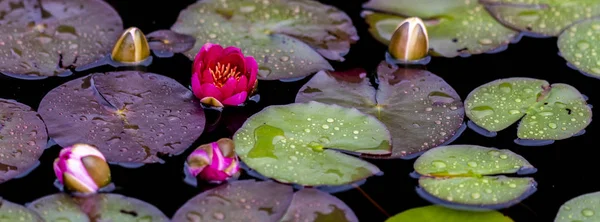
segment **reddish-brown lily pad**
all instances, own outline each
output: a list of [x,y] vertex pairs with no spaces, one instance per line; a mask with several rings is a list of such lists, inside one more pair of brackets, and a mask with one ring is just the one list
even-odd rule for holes
[[114,43],[122,32],[122,21],[118,13],[109,5],[105,2],[100,0],[81,0],[77,1],[59,0],[9,0],[0,2],[0,72],[16,78],[39,79],[53,76],[69,74],[72,68],[94,62],[103,58],[109,53]]
[[359,220],[351,209],[343,202],[337,198],[325,192],[314,189],[303,189],[295,193],[290,207],[281,222],[306,221],[325,221],[348,222],[358,222]]
[[28,172],[39,164],[39,159],[47,145],[48,137],[44,123],[39,117],[37,113],[28,106],[11,100],[0,99],[0,183],[4,182]]
[[193,36],[177,33],[170,30],[158,30],[147,35],[148,40],[150,48],[153,50],[154,54],[160,57],[169,57],[176,53],[182,53],[188,51],[194,47],[196,40]]
[[46,123],[50,137],[63,148],[78,143],[86,143],[96,146],[104,154],[108,161],[122,163],[149,163],[162,162],[158,155],[176,155],[188,148],[200,135],[203,131],[205,123],[204,112],[190,90],[172,79],[161,75],[134,71],[97,73],[70,81],[50,91],[43,99],[39,107],[40,114]]

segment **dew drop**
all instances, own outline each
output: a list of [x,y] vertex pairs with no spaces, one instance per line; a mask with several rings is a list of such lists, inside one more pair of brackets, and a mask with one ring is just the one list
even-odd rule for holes
[[482,196],[478,193],[472,193],[471,196],[473,199],[478,199]]
[[510,182],[509,187],[514,188],[518,187],[515,185],[517,184],[512,183],[511,184]]
[[279,58],[281,59],[280,60],[283,62],[289,61],[290,57],[288,56],[283,56]]
[[329,129],[329,126],[324,124],[323,126],[322,124],[322,128],[325,129]]
[[513,115],[520,114],[520,111],[518,110],[509,110],[509,114]]
[[596,213],[592,210],[587,208],[585,209],[584,209],[581,211],[582,215],[587,216],[585,217],[590,217],[594,215]]
[[493,151],[489,151],[488,154],[493,156],[497,156],[501,154],[500,153],[499,151],[491,150]]
[[213,217],[218,220],[222,220],[226,217],[225,216],[223,213],[217,212],[213,214]]
[[487,39],[487,38],[485,39],[481,39],[480,38],[479,43],[483,45],[488,45],[493,43],[491,39]]
[[472,109],[471,108],[471,113],[477,118],[484,118],[484,117],[492,115],[494,112],[494,111],[491,107],[487,106],[478,106],[480,107],[476,107]]
[[472,167],[476,167],[479,165],[475,162],[471,161],[467,163],[468,165],[468,166]]
[[359,131],[358,130],[354,130],[353,133],[355,134],[359,134]]
[[499,87],[500,91],[501,91],[505,93],[510,93],[512,91],[512,87],[511,83],[503,83],[499,85]]
[[326,121],[330,123],[334,122],[335,121],[331,118],[328,118]]
[[576,45],[579,50],[585,50],[589,48],[590,46],[590,44],[586,41],[581,41],[576,44]]
[[310,133],[311,131],[311,130],[307,128],[303,130],[307,133]]
[[540,112],[539,115],[544,116],[551,116],[554,114],[551,112]]
[[432,161],[431,165],[432,163],[432,167],[433,166],[437,168],[445,168],[447,166],[445,162],[443,161],[435,160],[437,161]]
[[509,157],[507,155],[503,154],[499,156],[501,159],[506,159]]
[[556,129],[557,128],[557,124],[553,123],[549,123],[548,126],[553,129]]

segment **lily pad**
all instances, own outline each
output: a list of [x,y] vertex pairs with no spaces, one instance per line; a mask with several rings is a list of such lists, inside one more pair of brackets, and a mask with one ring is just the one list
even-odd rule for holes
[[565,84],[550,84],[543,80],[527,78],[510,78],[498,80],[482,85],[471,92],[465,101],[466,113],[470,120],[478,126],[490,132],[496,132],[504,129],[523,118],[519,125],[517,134],[520,139],[537,140],[559,140],[571,137],[583,130],[590,124],[592,115],[591,108],[587,105],[586,100],[575,88]]
[[456,210],[434,205],[421,207],[407,210],[388,219],[384,222],[436,222],[440,221],[449,222],[483,222],[481,221],[490,222],[515,222],[510,218],[497,211],[478,212],[464,211]]
[[522,157],[508,150],[502,150],[472,145],[453,145],[438,147],[430,150],[423,154],[414,164],[415,171],[421,175],[419,179],[420,187],[416,190],[423,198],[433,203],[444,205],[451,208],[475,210],[484,209],[498,209],[507,208],[519,202],[528,197],[536,191],[536,183],[533,178],[528,177],[518,178],[512,178],[504,176],[489,176],[493,175],[514,173],[523,174],[530,174],[536,172],[535,168]]
[[392,35],[400,23],[408,16],[414,16],[422,18],[426,26],[433,55],[448,57],[463,56],[474,54],[497,52],[505,49],[509,43],[518,41],[520,37],[519,33],[503,26],[492,17],[478,1],[452,0],[371,0],[362,6],[368,10],[361,13],[370,27],[369,31],[376,39],[385,44],[389,44]]
[[158,30],[147,35],[148,40],[150,48],[153,50],[154,54],[160,57],[169,57],[176,53],[182,53],[188,51],[194,47],[196,40],[193,36],[186,35],[177,33],[170,30]]
[[105,2],[100,0],[84,0],[78,1],[56,0],[8,0],[0,3],[0,62],[0,72],[16,78],[37,79],[60,75],[69,74],[71,68],[92,63],[103,58],[109,53],[122,31],[123,23],[118,13],[109,5]]
[[450,142],[454,137],[459,135],[463,124],[464,110],[460,97],[443,79],[425,70],[401,68],[382,62],[377,69],[379,84],[377,89],[371,85],[365,74],[361,75],[349,73],[335,73],[319,72],[301,88],[296,98],[296,102],[314,101],[356,108],[363,112],[376,117],[386,125],[390,131],[393,138],[392,155],[388,156],[364,156],[376,158],[411,158],[431,148]]
[[22,176],[35,168],[40,163],[38,161],[47,145],[48,137],[44,123],[39,117],[37,113],[30,107],[12,100],[0,99],[0,147],[3,147],[0,151],[0,184],[14,178]]
[[593,192],[595,193],[590,193],[579,196],[568,201],[561,206],[559,211],[554,221],[557,222],[573,222],[578,221],[585,222],[600,221],[600,192]]
[[73,198],[66,194],[60,193],[43,197],[29,204],[28,207],[37,212],[47,221],[56,221],[60,220],[71,221],[117,221],[124,222],[155,221],[159,222],[162,221],[167,222],[169,220],[160,210],[153,206],[137,199],[127,197],[117,194],[100,194],[87,197]]
[[499,21],[505,25],[512,28],[529,34],[535,36],[547,37],[548,36],[557,36],[568,26],[578,21],[600,15],[600,2],[596,0],[531,0],[527,1],[517,0],[480,0],[481,3],[485,5],[488,11]]
[[380,173],[379,169],[374,165],[335,150],[353,153],[379,155],[389,155],[391,151],[391,137],[385,126],[374,117],[364,114],[356,109],[346,108],[336,105],[329,105],[317,102],[310,102],[285,105],[270,106],[249,118],[233,137],[236,144],[236,152],[245,164],[262,175],[284,183],[292,183],[307,186],[332,185],[345,185],[362,180],[370,176]]
[[568,28],[558,37],[558,46],[562,57],[563,57],[577,69],[588,75],[596,78],[600,78],[600,57],[597,53],[600,49],[600,23],[600,18],[596,18],[579,22]]
[[40,114],[46,123],[50,137],[58,144],[63,147],[70,146],[77,143],[84,143],[96,146],[104,155],[109,162],[128,163],[149,163],[162,162],[158,155],[176,155],[190,147],[203,131],[205,122],[204,112],[190,90],[186,88],[173,79],[157,74],[132,71],[96,73],[70,81],[50,91],[42,100],[39,107]]
[[314,189],[310,189],[303,189],[295,193],[291,204],[287,212],[281,221],[282,222],[305,221],[324,221],[347,222],[358,222],[359,220],[351,209],[343,202],[337,198],[327,193]]
[[268,2],[261,1],[205,0],[191,5],[181,12],[177,21],[171,29],[176,32],[195,36],[197,41],[193,49],[185,53],[192,60],[203,45],[208,42],[241,48],[244,54],[254,57],[260,65],[258,79],[265,80],[283,79],[304,77],[321,70],[332,70],[331,66],[323,57],[333,60],[344,61],[343,56],[348,53],[351,44],[358,40],[357,32],[350,18],[343,12],[333,7],[310,0],[272,0]]
[[6,200],[0,199],[0,219],[3,221],[20,221],[41,222],[45,221],[35,212],[23,206],[10,202]]

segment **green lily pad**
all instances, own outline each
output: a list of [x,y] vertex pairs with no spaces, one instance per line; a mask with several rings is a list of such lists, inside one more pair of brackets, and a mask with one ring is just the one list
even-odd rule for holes
[[600,51],[600,25],[600,18],[596,18],[579,22],[568,28],[558,37],[558,46],[562,57],[564,57],[569,63],[571,65],[585,74],[596,78],[600,78],[600,57],[596,52]]
[[306,188],[295,193],[291,204],[281,222],[308,221],[324,221],[347,222],[358,222],[359,220],[351,209],[343,202],[337,198],[329,194],[319,190]]
[[69,74],[72,68],[92,63],[106,57],[110,52],[114,43],[121,34],[123,23],[118,13],[106,2],[99,0],[84,0],[78,1],[56,0],[9,0],[0,2],[0,54],[0,72],[15,78],[40,79],[53,76]]
[[171,28],[175,32],[195,36],[197,40],[193,49],[185,53],[192,60],[205,43],[210,42],[228,46],[235,46],[239,48],[248,56],[253,56],[260,65],[258,78],[264,80],[282,79],[304,77],[320,70],[332,70],[331,66],[323,57],[333,60],[344,61],[343,57],[349,50],[351,44],[358,40],[358,35],[349,17],[343,12],[333,7],[309,0],[272,0],[267,3],[260,1],[204,0],[191,5],[181,12],[177,21]]
[[453,145],[438,147],[430,150],[423,154],[414,164],[415,171],[420,174],[419,181],[420,187],[416,190],[420,196],[433,203],[457,209],[480,210],[498,209],[507,208],[518,203],[535,192],[537,185],[533,178],[528,177],[518,178],[512,178],[500,175],[512,173],[529,174],[536,172],[535,168],[522,157],[508,150],[502,150],[472,145]]
[[369,32],[381,42],[387,45],[399,24],[408,16],[415,16],[423,19],[427,29],[431,49],[434,55],[447,57],[466,56],[471,54],[490,53],[501,51],[505,49],[509,43],[518,41],[520,37],[519,33],[503,26],[492,17],[478,1],[452,0],[372,0],[363,5],[364,9],[380,12],[364,11],[362,15],[370,26]]
[[476,212],[456,210],[434,205],[430,206],[428,206],[410,209],[396,215],[386,220],[385,222],[441,222],[439,221],[448,222],[515,222],[510,218],[497,211]]
[[165,222],[170,221],[160,210],[153,206],[137,199],[131,198],[116,194],[100,194],[87,197],[72,197],[66,194],[60,193],[43,197],[29,204],[28,207],[36,212],[47,221],[99,221],[108,221],[131,222],[148,221]]
[[559,211],[554,221],[557,222],[587,222],[600,221],[600,192],[593,192],[595,193],[590,193],[579,196],[568,201],[561,206]]
[[284,183],[293,183],[308,186],[331,185],[346,185],[366,178],[380,172],[377,166],[332,149],[361,154],[384,155],[389,155],[391,151],[391,137],[384,124],[373,117],[362,113],[356,109],[345,108],[337,105],[329,105],[317,102],[310,102],[285,105],[270,106],[249,118],[234,136],[236,147],[235,151],[248,167],[252,168],[262,175]]
[[8,201],[0,198],[0,221],[17,221],[40,222],[45,221],[35,212],[23,206]]
[[488,11],[499,21],[507,26],[534,36],[557,36],[568,26],[578,21],[600,15],[600,2],[596,0],[531,0],[527,1],[517,0],[480,0],[481,3],[485,5]]
[[591,109],[587,104],[585,98],[574,88],[565,84],[550,84],[543,80],[527,78],[509,78],[498,80],[482,85],[471,92],[465,101],[466,113],[470,120],[478,126],[491,132],[503,130],[524,116],[518,127],[518,135],[519,139],[540,140],[559,140],[572,137],[587,127],[591,121],[592,114]]
[[314,101],[356,108],[363,112],[376,117],[386,125],[390,131],[393,138],[392,155],[388,156],[372,156],[376,158],[410,158],[431,148],[447,143],[460,134],[464,116],[464,109],[459,95],[441,78],[425,70],[400,68],[391,66],[382,61],[377,70],[377,76],[379,80],[379,85],[377,89],[371,85],[369,79],[364,75],[344,73],[333,73],[319,72],[301,88],[296,98],[296,102]]

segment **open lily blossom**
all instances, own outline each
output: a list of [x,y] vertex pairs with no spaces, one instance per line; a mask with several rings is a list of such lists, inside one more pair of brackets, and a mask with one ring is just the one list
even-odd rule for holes
[[192,77],[191,84],[194,95],[200,99],[203,104],[214,107],[233,106],[237,106],[242,105],[253,92],[257,85],[258,64],[253,57],[245,57],[240,49],[232,46],[224,48],[218,44],[206,43],[200,50],[195,58],[192,70]]
[[54,162],[54,170],[59,182],[65,186],[69,190],[81,193],[95,193],[101,188],[109,184],[111,180],[110,169],[102,153],[92,146],[85,144],[76,144],[70,147],[67,147],[61,150],[59,156]]
[[239,161],[237,156],[234,151],[235,146],[233,140],[227,138],[223,138],[215,142],[203,145],[198,148],[191,153],[187,160],[188,167],[190,174],[200,179],[213,183],[220,183],[230,178],[234,175],[239,172]]

